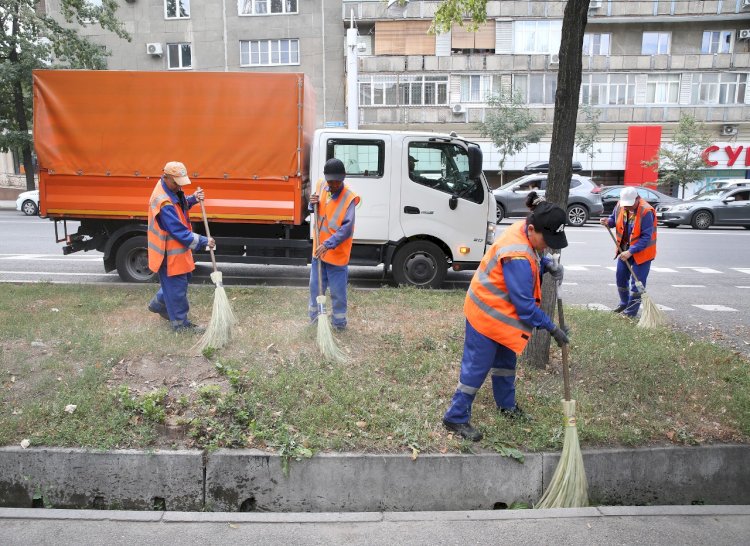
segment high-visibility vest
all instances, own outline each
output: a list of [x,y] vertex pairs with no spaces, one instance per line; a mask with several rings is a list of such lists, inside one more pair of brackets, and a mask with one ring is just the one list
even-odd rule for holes
[[510,298],[503,273],[502,260],[523,258],[529,262],[534,284],[534,298],[538,305],[541,301],[540,260],[526,234],[526,220],[515,223],[503,233],[485,254],[473,277],[465,299],[464,312],[469,323],[478,331],[487,337],[505,346],[519,354],[523,351],[531,336],[532,327],[522,322]]
[[[320,240],[315,246],[322,244],[332,236],[341,226],[349,206],[353,203],[357,205],[361,198],[345,185],[335,199],[331,199],[329,191],[319,192],[318,214],[317,219]],[[328,250],[320,259],[325,262],[334,265],[347,265],[349,261],[353,242],[353,230],[351,235],[336,247]]]
[[163,188],[161,179],[156,185],[149,200],[148,229],[147,235],[148,243],[148,260],[150,271],[157,272],[161,266],[166,254],[167,260],[167,275],[172,276],[192,272],[195,268],[192,251],[173,238],[167,231],[162,229],[157,221],[156,217],[164,206],[173,205],[182,224],[192,231],[191,225],[187,219],[181,206],[175,206]]
[[[647,261],[655,259],[656,255],[657,231],[657,223],[655,210],[651,205],[641,198],[638,198],[638,205],[635,211],[632,231],[630,235],[629,244],[628,248],[632,248],[639,240],[641,236],[641,228],[642,220],[646,215],[651,214],[653,221],[653,228],[651,238],[646,247],[642,250],[633,254],[634,261],[639,265]],[[616,223],[617,239],[622,249],[625,230],[625,224],[627,220],[627,212],[623,207],[619,207]]]

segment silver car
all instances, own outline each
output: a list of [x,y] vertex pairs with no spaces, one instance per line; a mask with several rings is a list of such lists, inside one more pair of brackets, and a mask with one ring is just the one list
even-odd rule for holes
[[[525,201],[530,191],[534,191],[544,196],[547,185],[547,173],[537,173],[526,175],[507,183],[493,191],[497,204],[497,220],[498,224],[504,217],[522,217],[528,214],[529,210],[526,206]],[[603,206],[600,194],[600,188],[587,177],[574,174],[570,182],[567,211],[568,224],[572,226],[582,226],[590,218],[598,217],[602,214]]]
[[659,211],[660,216],[659,220],[667,227],[674,228],[680,225],[689,225],[696,229],[706,230],[712,225],[723,226],[741,226],[750,230],[750,187],[743,186],[732,189],[722,189],[701,193],[682,203],[670,207],[666,210]]

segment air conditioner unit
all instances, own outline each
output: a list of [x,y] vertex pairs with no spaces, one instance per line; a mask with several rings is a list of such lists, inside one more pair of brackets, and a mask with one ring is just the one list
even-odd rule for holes
[[452,107],[452,112],[455,114],[460,114],[466,112],[466,107],[462,104],[454,104]]
[[597,9],[601,7],[602,5],[602,0],[590,0],[589,7],[589,9]]
[[147,43],[146,46],[147,54],[158,56],[160,56],[163,54],[162,43]]
[[723,136],[734,136],[738,134],[738,127],[735,125],[724,125],[721,127],[720,134]]
[[549,55],[549,65],[551,66],[555,65],[559,65],[559,54],[555,53]]
[[750,29],[740,29],[738,33],[738,39],[743,40],[750,40]]

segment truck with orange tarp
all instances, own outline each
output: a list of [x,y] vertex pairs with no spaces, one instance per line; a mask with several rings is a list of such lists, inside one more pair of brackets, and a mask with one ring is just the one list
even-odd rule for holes
[[[304,74],[157,72],[42,70],[34,72],[34,140],[39,163],[40,215],[54,220],[59,242],[64,242],[63,252],[101,250],[106,271],[116,270],[125,281],[144,282],[154,275],[147,267],[146,228],[148,199],[166,161],[184,162],[194,187],[203,187],[211,235],[217,240],[217,261],[241,263],[303,265],[310,263],[311,245],[307,198],[322,176],[323,163],[334,156],[347,165],[347,183],[363,198],[357,209],[352,264],[392,266],[396,281],[421,286],[439,286],[448,268],[467,269],[476,267],[494,232],[495,204],[481,170],[481,151],[477,145],[455,136],[411,132],[379,131],[315,130],[315,95]],[[190,215],[196,232],[202,233],[199,213]],[[81,222],[76,233],[68,233],[66,221]],[[409,171],[409,155],[417,160],[420,172]],[[209,255],[195,254],[198,262]]]

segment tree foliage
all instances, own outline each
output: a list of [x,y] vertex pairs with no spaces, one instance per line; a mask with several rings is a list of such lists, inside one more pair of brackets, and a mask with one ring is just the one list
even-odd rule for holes
[[479,125],[481,136],[490,138],[500,154],[499,164],[501,179],[501,185],[504,184],[504,168],[506,159],[521,151],[530,143],[538,143],[545,131],[542,127],[534,125],[534,117],[526,106],[522,97],[518,94],[502,93],[489,97],[487,101],[489,108],[484,122]]
[[590,161],[590,176],[593,180],[593,163],[595,154],[602,151],[596,147],[600,132],[600,125],[599,118],[601,114],[601,110],[595,108],[589,104],[585,104],[580,107],[584,117],[585,123],[577,126],[575,137],[575,142],[579,152],[589,157]]
[[713,142],[705,131],[704,124],[697,121],[691,114],[683,114],[680,118],[678,127],[669,146],[660,148],[655,158],[649,161],[644,161],[643,165],[647,167],[658,168],[659,174],[658,181],[659,185],[680,187],[684,196],[686,186],[702,179],[704,175],[705,164],[702,153]]
[[453,23],[464,26],[466,19],[470,20],[466,28],[472,30],[476,30],[479,24],[486,22],[487,16],[486,10],[487,4],[487,0],[446,0],[441,3],[436,11],[430,31],[436,33],[444,33],[450,31]]
[[0,6],[0,25],[4,31],[0,37],[0,151],[20,151],[26,175],[27,189],[35,189],[31,150],[32,146],[31,124],[32,116],[32,70],[42,68],[106,69],[106,57],[108,53],[100,46],[79,35],[75,29],[95,24],[129,41],[130,37],[116,17],[117,0],[102,0],[101,5],[95,5],[85,0],[58,0],[62,22],[45,14],[43,3],[39,0],[4,0]]

